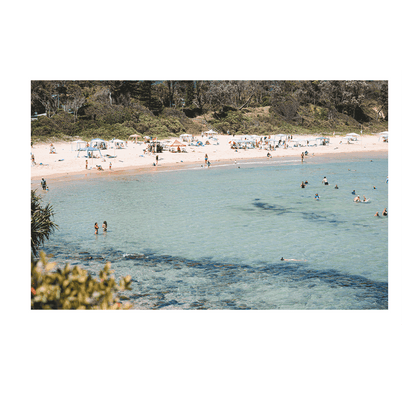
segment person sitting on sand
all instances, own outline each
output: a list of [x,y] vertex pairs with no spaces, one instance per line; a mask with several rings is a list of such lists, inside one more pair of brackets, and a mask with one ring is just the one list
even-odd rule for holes
[[374,216],[376,217],[380,217],[378,211],[377,211]]
[[301,185],[300,186],[301,188],[305,188],[306,186],[304,182],[302,181]]
[[383,216],[387,216],[388,215],[387,212],[387,208],[384,208],[383,212],[382,213]]
[[103,231],[106,232],[107,230],[107,223],[105,220],[102,225]]
[[354,202],[361,202],[360,197],[358,194],[354,199]]
[[98,234],[98,230],[99,228],[97,222],[96,222],[94,226],[95,232],[95,234]]

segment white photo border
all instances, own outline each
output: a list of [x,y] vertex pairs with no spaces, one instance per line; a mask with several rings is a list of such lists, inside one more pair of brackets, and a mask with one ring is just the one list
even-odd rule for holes
[[[13,325],[22,326],[244,326],[404,326],[404,191],[404,67],[400,65],[17,65],[14,69],[14,128],[13,147],[14,171],[13,228],[14,232],[13,247]],[[389,176],[388,273],[388,310],[343,311],[323,310],[271,310],[263,311],[249,310],[241,311],[219,310],[167,310],[87,311],[57,311],[31,310],[30,287],[30,194],[31,182],[29,157],[31,132],[30,115],[31,80],[59,80],[63,79],[78,80],[164,80],[168,79],[183,80],[197,79],[208,80],[387,80],[389,84],[389,139],[388,172]]]

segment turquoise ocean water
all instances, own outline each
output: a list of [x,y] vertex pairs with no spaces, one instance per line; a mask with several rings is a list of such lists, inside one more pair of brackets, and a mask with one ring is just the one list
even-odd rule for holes
[[[387,157],[373,154],[344,158],[310,157],[303,164],[297,159],[284,158],[228,164],[216,162],[208,169],[199,165],[151,173],[128,172],[121,174],[49,181],[50,192],[39,191],[45,202],[52,203],[59,228],[43,248],[61,266],[67,262],[80,265],[96,275],[106,261],[110,261],[117,277],[131,274],[133,291],[125,293],[136,308],[185,309],[388,309],[388,217],[374,217],[375,212],[388,208]],[[369,203],[353,203],[352,189],[370,199]],[[106,219],[109,231],[103,234],[101,226]],[[99,235],[94,235],[94,222],[100,225]],[[300,188],[301,180],[310,182],[305,189]],[[330,184],[326,187],[321,182],[325,175]],[[281,257],[303,261],[281,261]],[[321,196],[319,202],[314,199],[315,192]],[[32,188],[41,188],[34,182]]]

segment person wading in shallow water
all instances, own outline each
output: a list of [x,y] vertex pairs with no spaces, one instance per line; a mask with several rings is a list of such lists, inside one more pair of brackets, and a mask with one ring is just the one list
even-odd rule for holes
[[99,227],[98,226],[97,221],[94,226],[95,232],[95,234],[98,234]]

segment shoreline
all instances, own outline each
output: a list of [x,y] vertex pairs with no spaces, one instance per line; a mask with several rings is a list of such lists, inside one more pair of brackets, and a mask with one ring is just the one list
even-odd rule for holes
[[[220,145],[211,145],[197,148],[193,146],[187,146],[188,153],[173,153],[166,151],[157,154],[159,158],[159,164],[154,166],[156,154],[142,155],[143,149],[148,146],[143,143],[137,144],[129,143],[127,149],[109,149],[104,152],[117,154],[115,159],[103,157],[96,159],[78,158],[74,157],[76,151],[71,150],[71,143],[63,142],[56,143],[57,154],[49,154],[49,144],[35,145],[31,150],[37,160],[45,160],[49,163],[42,165],[38,164],[31,167],[31,181],[39,181],[43,178],[54,181],[90,177],[124,174],[130,171],[135,174],[142,173],[152,173],[201,167],[206,168],[203,157],[207,153],[213,169],[217,164],[229,165],[252,162],[263,163],[267,161],[271,163],[284,160],[301,161],[300,157],[301,153],[307,150],[310,156],[305,157],[305,163],[317,157],[344,159],[348,157],[371,155],[388,155],[388,143],[380,143],[377,136],[363,136],[358,143],[348,144],[340,144],[331,143],[326,146],[292,148],[284,149],[280,148],[270,151],[271,159],[266,156],[268,150],[262,149],[251,149],[235,151],[231,149],[229,144],[230,136],[218,136]],[[86,159],[89,164],[100,165],[105,169],[101,171],[95,167],[85,168]],[[330,139],[334,142],[342,140],[342,138],[336,137]],[[111,171],[109,167],[110,161],[112,165]]]
[[[90,179],[96,177],[106,177],[129,174],[135,175],[140,174],[169,172],[182,170],[197,169],[207,169],[198,162],[179,163],[173,163],[157,166],[144,166],[142,167],[132,166],[120,168],[112,171],[107,170],[105,171],[92,170],[87,172],[81,172],[77,171],[64,174],[60,173],[41,176],[31,176],[32,185],[34,185],[33,181],[39,181],[44,177],[53,183],[58,181]],[[255,164],[268,163],[273,164],[278,160],[285,160],[291,163],[301,163],[298,156],[276,156],[271,159],[263,157],[239,159],[237,162],[233,159],[224,159],[213,162],[209,169],[214,169],[220,167],[239,165],[251,163]],[[369,151],[355,152],[329,153],[314,155],[309,161],[309,163],[318,158],[327,159],[336,159],[343,160],[348,158],[361,157],[379,157],[388,156],[387,150],[367,150]],[[306,158],[304,163],[308,164],[308,158]]]

